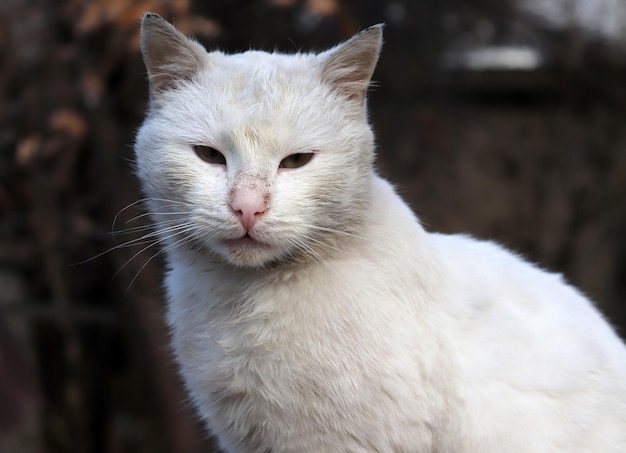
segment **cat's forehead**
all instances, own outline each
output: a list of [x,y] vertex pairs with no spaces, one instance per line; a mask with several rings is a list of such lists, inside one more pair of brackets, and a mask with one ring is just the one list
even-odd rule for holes
[[299,117],[309,116],[308,110],[311,104],[319,105],[321,92],[324,88],[319,75],[319,64],[315,55],[303,54],[290,55],[257,51],[250,51],[239,54],[228,55],[220,53],[209,53],[204,69],[198,76],[197,82],[188,86],[187,108],[194,106],[202,112],[210,113],[224,123],[243,125],[276,124],[282,120],[291,122]]
[[201,77],[206,88],[214,87],[231,96],[241,95],[251,90],[261,90],[270,93],[277,93],[281,90],[288,90],[292,87],[300,87],[319,82],[316,76],[319,70],[319,64],[315,55],[307,54],[291,54],[271,53],[260,51],[248,51],[236,54],[209,53],[203,73]]
[[248,72],[252,70],[259,72],[265,72],[272,73],[276,71],[296,72],[305,69],[309,69],[317,63],[317,55],[308,53],[303,53],[287,54],[276,52],[268,52],[257,50],[248,50],[250,51],[232,54],[227,54],[219,52],[212,52],[208,53],[210,66],[217,67],[221,66],[226,69],[238,72]]

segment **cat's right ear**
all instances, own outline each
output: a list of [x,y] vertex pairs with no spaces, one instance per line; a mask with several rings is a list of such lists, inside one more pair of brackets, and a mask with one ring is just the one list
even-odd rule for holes
[[382,45],[382,35],[383,25],[379,24],[370,27],[357,34],[347,41],[319,55],[323,59],[322,78],[339,92],[360,103],[364,101],[370,81],[376,65]]
[[141,51],[148,73],[151,99],[157,99],[161,93],[177,85],[180,81],[191,80],[196,72],[202,67],[203,56],[206,52],[200,44],[188,38],[160,16],[154,13],[146,13],[142,19],[141,30]]

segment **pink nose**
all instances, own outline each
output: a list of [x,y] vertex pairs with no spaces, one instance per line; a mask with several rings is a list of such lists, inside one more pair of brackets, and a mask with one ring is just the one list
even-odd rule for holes
[[264,193],[252,188],[244,187],[234,191],[230,205],[235,214],[239,219],[246,232],[249,232],[263,213],[267,210],[267,195]]

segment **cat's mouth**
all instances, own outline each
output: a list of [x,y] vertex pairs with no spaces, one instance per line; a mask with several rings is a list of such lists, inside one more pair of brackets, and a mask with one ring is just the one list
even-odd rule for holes
[[239,247],[249,247],[254,248],[265,247],[269,247],[269,244],[263,242],[253,237],[248,233],[247,233],[239,238],[235,239],[229,239],[225,241],[228,245]]
[[237,266],[250,267],[265,267],[266,264],[274,259],[277,252],[275,246],[257,238],[254,234],[245,234],[237,238],[225,239],[221,241],[222,246],[221,253],[230,263]]

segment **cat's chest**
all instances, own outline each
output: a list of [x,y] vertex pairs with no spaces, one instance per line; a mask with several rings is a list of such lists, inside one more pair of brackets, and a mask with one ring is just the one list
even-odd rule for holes
[[317,381],[338,382],[349,367],[354,374],[355,367],[367,368],[384,349],[383,343],[371,341],[375,329],[372,323],[363,321],[365,314],[358,309],[352,310],[329,306],[326,294],[313,296],[302,291],[277,285],[272,289],[261,288],[237,300],[237,295],[216,291],[208,295],[213,310],[197,308],[175,322],[175,342],[179,356],[184,366],[192,368],[204,363],[202,375],[214,384],[220,383],[234,392],[280,385],[284,392],[301,390],[303,386],[315,386]]
[[[324,413],[345,411],[345,407],[371,398],[368,388],[376,380],[371,374],[377,358],[384,351],[376,351],[361,338],[369,338],[367,325],[359,325],[352,317],[341,317],[320,308],[314,316],[311,305],[325,302],[301,294],[291,295],[290,300],[284,299],[290,291],[277,285],[271,292],[260,289],[243,303],[232,300],[218,308],[204,313],[200,310],[175,327],[174,344],[186,379],[204,406],[213,407],[215,419],[226,420],[228,414],[235,412],[241,417],[272,419],[279,425],[295,418],[298,413],[316,413],[315,418],[324,419]],[[308,305],[307,309],[296,305]]]
[[[347,281],[334,288],[322,278],[312,284],[310,279],[303,282],[296,279],[229,289],[224,283],[211,285],[193,295],[170,294],[170,324],[174,330],[174,346],[186,376],[200,385],[228,393],[255,392],[278,388],[283,395],[303,393],[331,398],[360,386],[365,390],[375,382],[384,385],[398,376],[391,375],[395,359],[405,363],[401,369],[408,374],[422,372],[411,361],[420,334],[410,314],[391,301],[384,305],[373,291],[351,286]],[[271,399],[277,395],[265,394],[264,398]]]
[[[173,330],[173,343],[184,379],[196,404],[213,424],[212,429],[245,443],[244,451],[258,451],[247,442],[257,436],[299,442],[304,433],[314,433],[321,443],[325,434],[330,439],[360,431],[370,444],[368,451],[393,451],[392,446],[376,444],[381,439],[388,439],[387,434],[398,431],[400,438],[411,432],[410,445],[428,445],[431,441],[428,427],[440,417],[447,402],[440,388],[452,375],[443,357],[442,344],[438,342],[431,326],[421,322],[415,311],[415,302],[398,291],[380,274],[367,273],[367,278],[356,268],[335,268],[332,275],[307,273],[305,280],[280,280],[254,285],[229,286],[227,281],[220,279],[189,290],[190,275],[180,271],[170,274],[168,282],[170,304],[169,323]],[[230,432],[233,426],[241,427],[242,432]],[[377,408],[376,414],[371,413],[371,407]],[[298,451],[295,447],[284,451]]]

